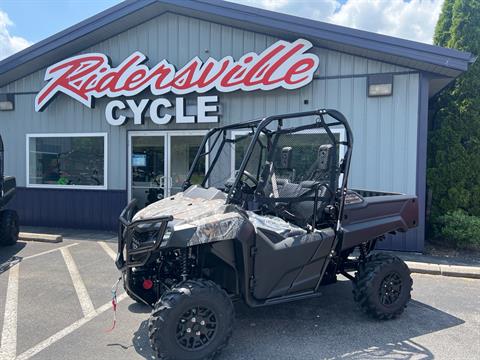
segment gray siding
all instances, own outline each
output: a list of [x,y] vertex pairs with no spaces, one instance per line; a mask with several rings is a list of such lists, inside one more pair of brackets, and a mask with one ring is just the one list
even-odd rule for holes
[[[416,158],[418,91],[418,74],[408,74],[394,76],[394,93],[393,97],[377,98],[366,98],[366,77],[357,78],[316,80],[310,85],[296,92],[276,91],[265,93],[259,92],[253,96],[247,93],[238,93],[227,95],[220,95],[220,101],[223,107],[222,123],[235,122],[260,117],[268,114],[292,112],[320,107],[336,108],[343,112],[351,123],[355,141],[351,175],[351,186],[390,191],[398,191],[411,194],[415,193],[416,175]],[[109,126],[104,117],[105,100],[98,101],[96,109],[90,110],[81,104],[62,96],[53,101],[43,113],[35,113],[33,109],[34,94],[15,96],[16,111],[0,113],[0,127],[6,147],[6,173],[17,176],[19,186],[26,186],[26,156],[25,133],[47,133],[108,132],[108,189],[126,189],[126,170],[127,130],[163,129],[153,125],[148,119],[143,126],[134,126],[130,123],[122,127]],[[183,128],[173,123],[166,128],[172,129]],[[309,99],[309,105],[303,105],[303,99]]]
[[[416,194],[416,171],[419,74],[402,67],[316,47],[313,51],[318,54],[320,61],[317,77],[310,85],[295,91],[278,90],[267,92],[219,94],[219,99],[223,109],[222,124],[246,120],[271,114],[305,110],[322,107],[335,108],[343,112],[351,122],[355,139],[350,186]],[[44,85],[44,70],[31,74],[0,89],[0,93],[7,92],[17,93],[15,100],[16,111],[10,112],[0,112],[0,132],[4,137],[6,149],[6,172],[17,177],[19,186],[26,186],[25,133],[53,133],[108,132],[108,190],[126,190],[127,172],[127,130],[166,129],[189,129],[173,123],[165,127],[156,126],[148,120],[141,126],[133,126],[131,121],[123,127],[112,127],[107,124],[104,114],[106,99],[97,100],[95,109],[90,109],[64,95],[58,96],[41,114],[34,111],[34,95]],[[111,57],[114,66],[137,49],[148,55],[150,66],[165,58],[179,68],[196,55],[205,60],[209,57],[220,58],[227,55],[237,58],[249,51],[260,52],[279,39],[274,37],[173,14],[165,14],[87,49],[83,52],[102,52]],[[388,72],[394,73],[393,97],[367,98],[366,93],[366,74]],[[309,100],[308,105],[304,105],[304,100]],[[196,125],[197,130],[203,127]]]
[[[397,66],[324,49],[314,48],[320,59],[318,78],[311,84],[297,91],[279,90],[268,92],[222,94],[218,94],[223,108],[222,123],[236,122],[270,114],[303,110],[319,107],[338,108],[351,121],[355,136],[355,148],[352,175],[352,186],[401,191],[411,193],[415,191],[416,128],[417,124],[418,74],[403,74],[394,76],[394,96],[385,98],[367,98],[366,93],[366,77],[342,78],[349,75],[359,75],[382,72],[404,72],[408,70]],[[173,14],[166,14],[140,25],[86,50],[106,53],[112,58],[113,64],[117,64],[135,50],[143,51],[153,64],[165,58],[180,67],[197,54],[204,60],[210,56],[218,58],[231,54],[236,58],[249,51],[260,52],[278,39],[264,35]],[[72,132],[108,132],[109,156],[116,161],[109,161],[108,184],[109,189],[126,189],[126,163],[120,160],[126,159],[126,130],[162,129],[147,120],[144,126],[134,126],[130,123],[123,127],[112,127],[107,124],[104,117],[105,100],[97,101],[95,109],[90,109],[63,95],[54,100],[43,113],[35,113],[33,107],[35,94],[20,94],[15,97],[16,111],[0,113],[0,128],[3,134],[9,134],[5,140],[8,153],[13,152],[14,156],[7,156],[6,170],[17,176],[20,187],[25,185],[25,133]],[[1,92],[37,92],[44,83],[42,70],[6,86]],[[173,123],[166,128],[182,129]],[[309,100],[309,105],[303,105],[304,98]],[[340,77],[324,79],[322,77]]]

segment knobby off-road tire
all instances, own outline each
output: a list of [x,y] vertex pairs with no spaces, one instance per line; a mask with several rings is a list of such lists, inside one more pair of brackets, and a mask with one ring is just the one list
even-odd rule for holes
[[362,311],[374,318],[384,320],[392,319],[400,315],[404,310],[411,297],[412,283],[413,283],[408,266],[398,257],[387,254],[378,253],[368,256],[366,260],[360,267],[357,273],[353,291],[354,299],[359,305]]
[[18,216],[16,212],[12,210],[4,210],[0,212],[0,246],[9,246],[13,245],[17,242],[19,233],[19,221]]
[[212,281],[201,280],[188,280],[183,282],[170,291],[165,292],[155,306],[150,317],[148,326],[150,343],[158,358],[164,360],[188,360],[213,359],[227,344],[232,334],[234,318],[234,310],[233,305],[226,292]]

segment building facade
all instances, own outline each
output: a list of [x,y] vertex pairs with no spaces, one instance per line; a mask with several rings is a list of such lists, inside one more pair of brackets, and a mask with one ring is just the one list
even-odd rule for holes
[[[387,239],[382,246],[394,249],[422,251],[424,237],[427,119],[429,99],[465,70],[474,58],[469,54],[218,1],[152,1],[122,3],[0,62],[0,93],[13,102],[13,110],[0,112],[0,132],[5,143],[6,173],[17,177],[18,194],[13,205],[19,212],[22,224],[47,226],[104,229],[115,229],[119,212],[133,196],[145,205],[159,197],[178,192],[204,133],[212,127],[277,114],[321,108],[335,108],[345,114],[353,129],[354,143],[350,187],[399,192],[418,195],[421,212],[419,228],[410,233]],[[257,62],[269,55],[268,50],[282,44],[293,46],[297,40],[312,45],[299,55],[313,54],[319,63],[310,68],[299,63],[289,82],[302,85],[289,89],[286,84],[269,89],[225,89],[220,85],[207,89],[186,89],[189,72],[180,73],[193,59],[205,67],[211,57],[219,67],[225,59],[237,63],[250,53]],[[137,79],[135,72],[145,65],[145,71],[158,70],[150,79],[158,80],[159,64],[175,66],[178,90],[162,90],[155,94],[154,86],[134,88],[149,75],[140,71]],[[106,60],[97,68],[106,67],[95,74],[107,73],[119,76],[117,88],[105,79],[88,82],[87,78],[94,70],[81,77],[78,73],[93,66],[91,61],[103,61],[103,54]],[[127,60],[138,51],[148,58],[125,70]],[[68,69],[80,80],[62,84],[59,79]],[[108,90],[91,95],[86,89],[96,85],[102,91],[101,80]],[[73,57],[81,57],[82,61],[66,66],[61,63]],[[225,170],[229,175],[235,168],[235,156]],[[123,80],[132,75],[130,86]],[[301,82],[303,74],[312,77]],[[95,53],[97,59],[84,58]],[[48,89],[57,80],[56,89]]]

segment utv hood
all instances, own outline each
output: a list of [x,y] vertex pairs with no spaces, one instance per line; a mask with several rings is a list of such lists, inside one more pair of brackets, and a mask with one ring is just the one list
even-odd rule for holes
[[165,216],[172,216],[173,220],[168,225],[168,229],[171,234],[168,242],[170,246],[189,246],[204,243],[231,239],[235,238],[242,225],[247,221],[237,210],[236,206],[225,204],[226,196],[223,192],[214,188],[205,189],[197,186],[190,186],[186,191],[158,201],[141,210],[134,216],[133,221],[150,219]]

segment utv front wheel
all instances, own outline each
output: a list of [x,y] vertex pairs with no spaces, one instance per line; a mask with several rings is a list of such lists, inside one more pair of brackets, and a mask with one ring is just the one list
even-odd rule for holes
[[392,319],[400,315],[404,310],[411,297],[412,283],[412,279],[410,275],[410,271],[405,263],[397,257],[387,254],[378,253],[369,256],[363,264],[361,264],[359,270],[356,275],[356,281],[354,285],[354,299],[365,313],[377,319]]
[[18,216],[16,212],[12,210],[4,210],[0,212],[0,245],[5,246],[9,246],[13,245],[17,242],[19,233],[19,221]]
[[234,310],[232,302],[226,293],[212,281],[204,280],[187,280],[170,291],[164,293],[155,306],[150,318],[148,327],[150,343],[158,358],[164,360],[170,360],[177,359],[182,360],[213,359],[227,344],[232,332],[234,317]]

